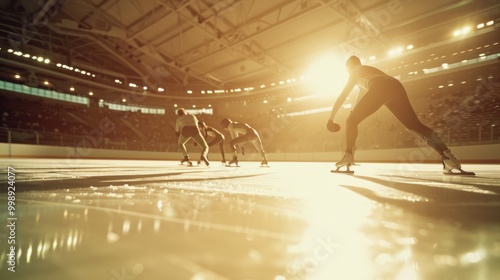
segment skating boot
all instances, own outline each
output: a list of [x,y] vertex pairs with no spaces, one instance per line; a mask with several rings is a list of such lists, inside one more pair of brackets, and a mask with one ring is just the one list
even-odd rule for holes
[[238,158],[237,156],[233,156],[233,159],[232,160],[228,162],[227,166],[231,166],[231,164],[236,164],[234,165],[239,166],[238,163]]
[[222,164],[225,165],[226,165],[226,160],[224,156],[221,161]]
[[268,164],[268,163],[267,159],[264,159],[261,163],[260,167],[270,167]]
[[202,155],[200,158],[199,165],[201,161],[203,163],[207,166],[209,166],[209,162],[207,158],[207,157]]
[[[442,160],[443,166],[443,174],[448,175],[475,175],[475,173],[473,172],[468,172],[461,169],[461,165],[457,159],[454,156],[450,150],[444,150],[440,155]],[[459,172],[454,172],[451,170],[456,170]]]
[[181,165],[182,165],[186,162],[188,166],[192,166],[192,162],[190,160],[188,155],[186,155],[181,161]]
[[[336,170],[330,170],[333,172],[348,173],[352,173],[355,171],[351,171],[350,168],[354,163],[354,148],[350,149],[347,149],[344,154],[343,158],[338,162],[335,164],[336,168]],[[345,166],[348,169],[345,171],[340,171],[339,169]]]

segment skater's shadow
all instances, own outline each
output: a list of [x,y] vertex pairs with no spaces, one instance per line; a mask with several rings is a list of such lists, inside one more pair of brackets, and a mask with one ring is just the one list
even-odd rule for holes
[[398,206],[408,211],[434,218],[438,218],[470,224],[485,223],[497,223],[500,209],[500,195],[480,193],[440,187],[431,186],[423,184],[391,181],[382,179],[362,176],[356,176],[356,177],[392,188],[398,190],[417,195],[428,199],[428,201],[423,201],[392,198],[382,196],[367,188],[347,185],[340,185],[343,187],[375,201],[383,203],[387,203]]
[[[480,184],[469,182],[463,182],[456,180],[450,179],[452,180],[444,180],[440,181],[436,180],[422,178],[418,178],[419,181],[424,181],[433,183],[438,182],[444,182],[446,183],[459,185],[466,186],[472,186],[479,189],[485,190],[496,193],[500,195],[500,185],[484,184]],[[417,179],[413,177],[402,176],[393,176],[393,178],[410,179]],[[499,180],[496,178],[479,177],[479,178],[490,179],[494,179]],[[478,178],[476,175],[474,178]]]
[[[94,187],[103,187],[128,185],[132,186],[136,185],[143,186],[147,184],[175,183],[207,181],[252,177],[263,175],[264,174],[250,174],[230,175],[226,172],[222,171],[211,171],[210,176],[180,177],[176,177],[180,175],[202,173],[204,172],[201,169],[200,171],[178,172],[157,173],[149,174],[124,174],[122,175],[114,174],[94,176],[86,176],[48,180],[44,179],[35,179],[24,181],[18,181],[17,184],[16,192],[23,192],[39,190],[57,190]],[[7,188],[2,191],[6,192]]]

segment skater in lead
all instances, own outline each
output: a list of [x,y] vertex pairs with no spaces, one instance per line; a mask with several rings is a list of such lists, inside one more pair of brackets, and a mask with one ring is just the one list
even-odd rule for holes
[[237,150],[236,145],[242,145],[246,143],[251,142],[260,154],[262,158],[261,166],[268,166],[267,157],[263,147],[261,139],[257,131],[246,123],[234,122],[228,118],[226,118],[221,121],[221,126],[225,129],[229,131],[232,139],[229,143],[233,156],[232,160],[228,164],[229,166],[234,163],[238,167],[238,161]]
[[[374,113],[384,104],[406,128],[409,131],[420,137],[433,149],[439,154],[442,160],[444,174],[451,174],[474,175],[474,172],[466,172],[461,169],[461,165],[446,145],[433,130],[421,123],[409,101],[406,91],[400,81],[393,77],[374,67],[362,65],[360,59],[355,56],[351,56],[346,63],[346,67],[349,74],[349,78],[340,95],[334,103],[327,125],[328,128],[334,125],[333,119],[356,84],[360,90],[356,103],[346,121],[346,149],[343,158],[336,163],[337,171],[342,167],[347,167],[348,172],[350,166],[354,164],[354,160],[355,144],[358,133],[358,125],[366,118]],[[459,173],[451,171],[456,169]]]
[[181,161],[182,165],[185,161],[188,165],[192,166],[185,144],[192,138],[202,149],[202,152],[200,156],[200,162],[202,162],[208,166],[209,164],[207,157],[208,152],[209,148],[203,136],[202,135],[198,126],[198,121],[196,116],[187,113],[183,107],[177,110],[178,119],[176,119],[175,132],[178,139],[179,148],[180,147],[184,157]]

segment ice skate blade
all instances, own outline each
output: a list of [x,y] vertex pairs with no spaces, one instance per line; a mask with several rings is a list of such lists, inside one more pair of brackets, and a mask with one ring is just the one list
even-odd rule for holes
[[201,162],[196,165],[199,166],[202,167],[200,166],[209,167],[210,165],[210,164],[205,162]]
[[344,170],[346,171],[342,170],[331,170],[331,173],[337,173],[350,174],[354,174],[354,171],[350,170]]
[[[336,173],[353,174],[354,172],[355,171],[351,171],[350,168],[353,165],[351,164],[346,164],[348,165],[337,166],[335,170],[331,170],[332,173]],[[346,170],[340,170],[340,168],[343,168],[341,167],[346,167]]]
[[454,172],[450,170],[451,171],[443,171],[444,176],[445,175],[458,176],[475,176],[476,174],[474,172],[466,171],[459,169],[458,172]]

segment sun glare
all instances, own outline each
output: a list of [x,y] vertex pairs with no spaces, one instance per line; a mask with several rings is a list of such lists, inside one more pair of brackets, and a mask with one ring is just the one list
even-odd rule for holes
[[309,94],[321,97],[331,97],[338,96],[348,78],[348,74],[345,68],[345,58],[340,55],[329,54],[319,57],[311,63],[307,73],[308,78],[306,82],[307,90]]

